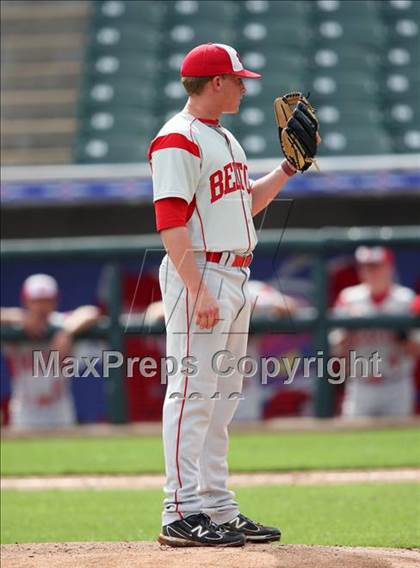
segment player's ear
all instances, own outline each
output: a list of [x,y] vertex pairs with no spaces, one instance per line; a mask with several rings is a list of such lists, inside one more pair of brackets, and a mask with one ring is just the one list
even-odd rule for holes
[[218,76],[213,77],[212,82],[213,87],[216,91],[220,91],[222,87],[224,77],[222,75],[218,75]]

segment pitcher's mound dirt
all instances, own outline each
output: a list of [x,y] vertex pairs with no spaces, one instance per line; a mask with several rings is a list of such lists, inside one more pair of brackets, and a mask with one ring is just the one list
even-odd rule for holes
[[214,549],[202,548],[174,549],[151,542],[110,542],[96,543],[61,543],[1,545],[1,568],[87,568],[100,566],[102,568],[185,568],[219,568],[224,565],[233,568],[337,568],[341,566],[348,568],[414,568],[420,565],[420,550],[334,547],[295,545],[247,545],[243,548],[235,549]]

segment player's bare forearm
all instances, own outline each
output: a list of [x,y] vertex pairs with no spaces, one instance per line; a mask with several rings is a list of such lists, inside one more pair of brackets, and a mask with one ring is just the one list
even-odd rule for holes
[[0,308],[0,323],[3,325],[19,325],[23,324],[24,320],[24,311],[20,308]]
[[210,329],[216,324],[219,318],[219,307],[217,301],[210,293],[202,280],[202,275],[197,265],[190,236],[189,237],[188,229],[184,226],[162,230],[160,233],[164,246],[180,277],[184,283],[190,295],[191,302],[194,307],[195,319],[196,323],[203,329]]
[[274,199],[287,181],[288,181],[289,177],[280,166],[254,182],[252,190],[252,215],[254,216],[268,206],[270,202]]
[[64,324],[64,331],[72,335],[76,335],[81,332],[86,330],[96,324],[100,317],[100,310],[96,306],[90,305],[84,305],[86,306],[81,306],[73,311],[66,320]]
[[195,291],[199,290],[202,277],[197,265],[194,254],[191,239],[189,235],[188,229],[184,226],[162,230],[160,233],[164,246],[171,260],[175,266],[177,271],[188,290]]
[[86,305],[87,306],[82,306],[74,310],[64,323],[63,329],[56,332],[52,338],[50,344],[50,350],[59,352],[61,361],[66,357],[70,355],[72,351],[73,340],[75,336],[93,326],[98,320],[100,316],[100,311],[96,306]]

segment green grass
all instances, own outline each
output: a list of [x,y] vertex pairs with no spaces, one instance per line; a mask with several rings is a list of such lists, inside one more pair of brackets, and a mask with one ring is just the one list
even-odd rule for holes
[[[412,547],[419,546],[420,486],[413,484],[355,484],[353,485],[327,486],[256,487],[238,489],[237,493],[243,512],[255,518],[282,528],[284,543],[295,543],[363,546]],[[2,543],[71,541],[154,540],[159,530],[162,493],[156,490],[70,491],[4,491],[2,503]]]
[[[230,441],[230,471],[280,471],[299,469],[368,468],[387,467],[420,466],[420,431],[412,429],[383,430],[340,432],[232,434]],[[163,472],[162,444],[159,437],[116,437],[112,438],[62,438],[3,440],[1,446],[1,475],[25,475],[34,474],[43,475],[89,473],[123,473],[127,474]]]

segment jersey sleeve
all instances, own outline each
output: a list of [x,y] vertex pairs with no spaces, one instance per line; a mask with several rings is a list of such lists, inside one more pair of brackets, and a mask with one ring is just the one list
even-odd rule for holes
[[72,311],[68,311],[70,312],[52,312],[50,315],[48,320],[51,325],[58,327],[62,327],[66,324],[65,323],[68,318],[72,313]]
[[176,197],[184,199],[188,204],[192,201],[199,182],[201,166],[200,150],[197,144],[190,140],[185,135],[178,133],[163,135],[157,137],[151,144],[149,150],[149,159],[152,169],[153,191],[153,197],[154,201],[169,197]]
[[162,231],[162,230],[186,225],[187,220],[188,206],[185,200],[177,197],[166,197],[155,201],[155,207],[156,227],[158,232]]
[[333,307],[333,314],[337,316],[344,316],[348,315],[348,307],[347,290],[343,289],[339,294]]
[[[332,308],[332,315],[339,317],[344,317],[348,315],[346,296],[346,292],[344,288],[339,294],[337,298],[335,303]],[[348,332],[345,328],[334,328],[329,331],[328,337],[330,345],[334,347],[342,342]]]

